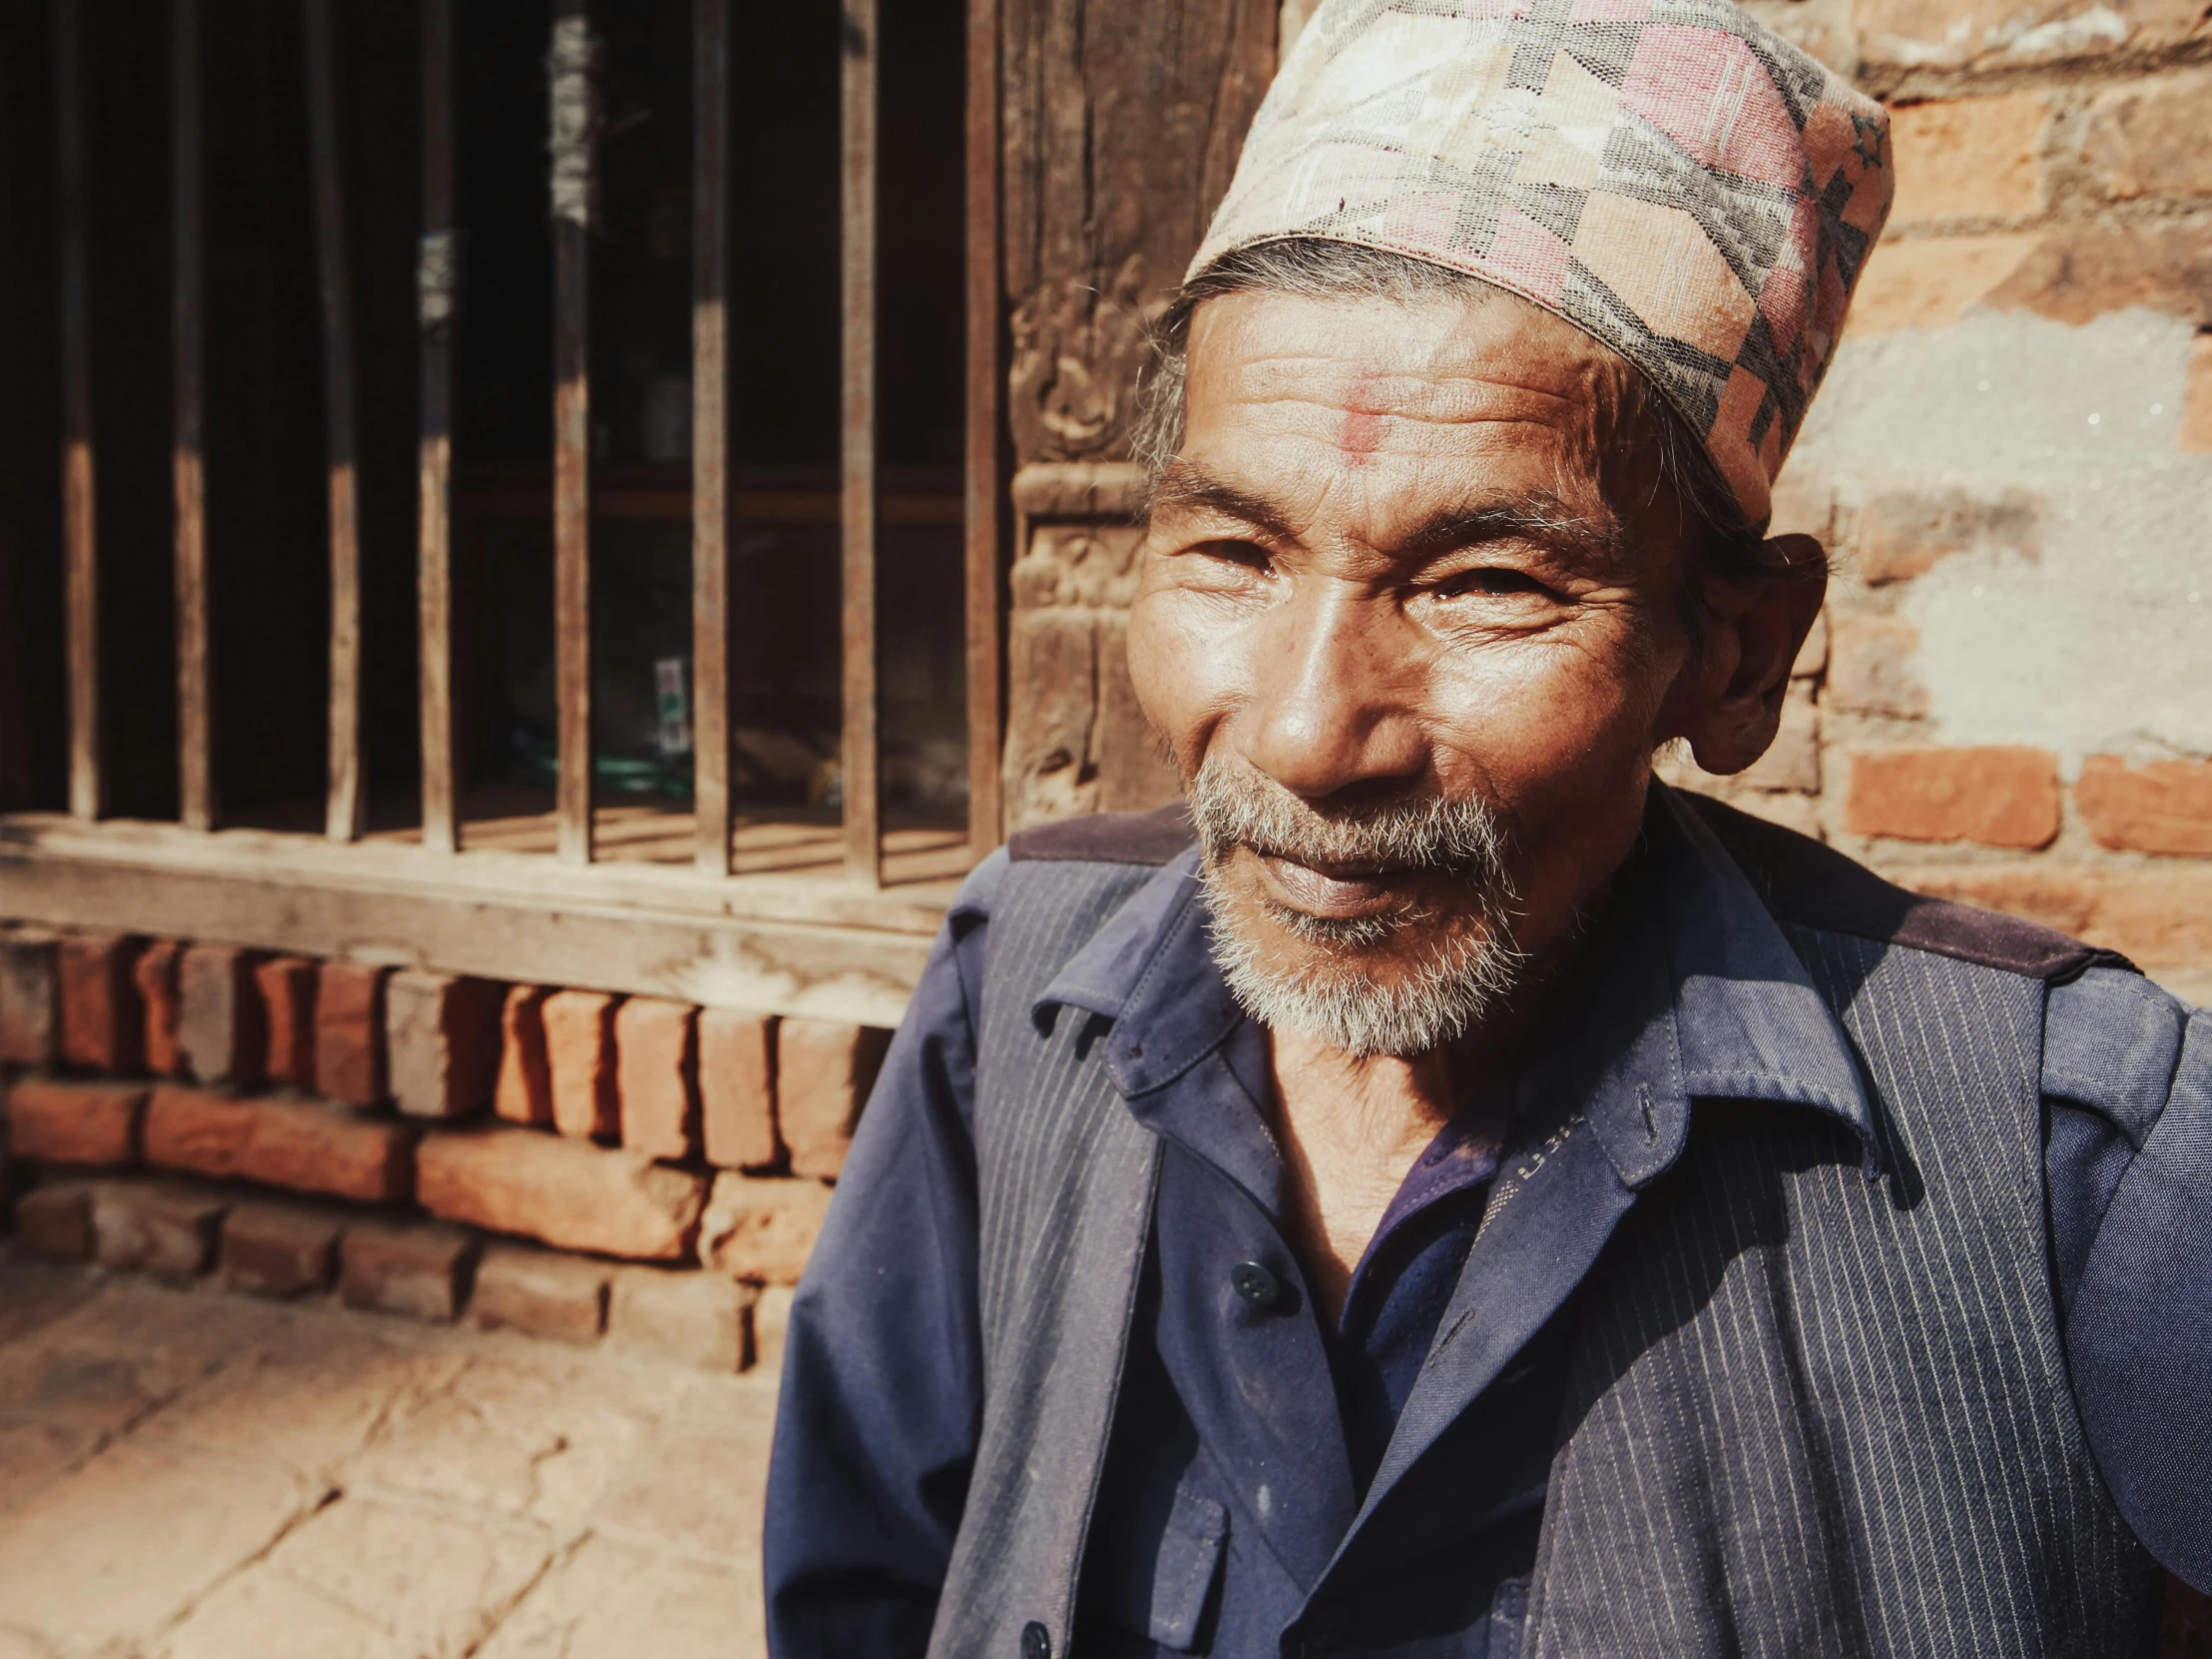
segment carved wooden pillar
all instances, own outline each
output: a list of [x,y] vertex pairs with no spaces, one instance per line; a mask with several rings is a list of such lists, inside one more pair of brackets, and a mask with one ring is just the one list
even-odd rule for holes
[[1138,532],[1129,520],[1139,493],[1126,435],[1150,323],[1166,303],[1231,178],[1240,147],[1278,61],[1279,0],[1004,0],[1005,255],[1010,321],[1008,421],[1017,465],[1004,775],[1007,828],[1083,813],[1145,808],[1173,798],[1176,787],[1137,711],[1123,657]]

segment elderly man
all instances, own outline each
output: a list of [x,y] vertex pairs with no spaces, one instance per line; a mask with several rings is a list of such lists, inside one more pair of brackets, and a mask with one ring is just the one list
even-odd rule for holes
[[1157,473],[1129,650],[1135,686],[1184,779],[1187,810],[1031,830],[967,883],[890,1055],[794,1314],[768,1520],[770,1629],[780,1655],[1976,1655],[2139,1654],[2155,1629],[2154,1561],[2212,1583],[2212,1026],[2111,957],[2019,921],[1912,897],[1822,846],[1654,783],[1653,753],[1679,743],[1716,774],[1748,767],[1772,742],[1792,663],[1824,598],[1824,555],[1805,538],[1763,539],[1771,484],[1826,365],[1891,193],[1883,113],[1720,0],[1328,0],[1285,67],[1164,332],[1146,431]]

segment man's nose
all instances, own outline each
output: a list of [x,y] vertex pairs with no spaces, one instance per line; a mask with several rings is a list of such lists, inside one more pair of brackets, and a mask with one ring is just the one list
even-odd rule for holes
[[1257,632],[1252,696],[1238,724],[1240,752],[1249,763],[1301,798],[1319,800],[1360,785],[1415,779],[1427,768],[1426,746],[1414,701],[1419,677],[1412,631],[1389,599],[1335,582],[1315,582],[1273,609]]

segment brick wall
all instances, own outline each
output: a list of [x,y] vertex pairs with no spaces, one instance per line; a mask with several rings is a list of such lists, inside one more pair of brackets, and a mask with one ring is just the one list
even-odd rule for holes
[[571,989],[528,986],[131,936],[62,934],[0,924],[0,1077],[5,1081],[6,1176],[19,1249],[183,1276],[209,1272],[263,1295],[336,1294],[358,1306],[596,1341],[605,1333],[710,1365],[737,1367],[772,1342],[821,1220],[889,1033],[871,1028]]
[[2008,0],[1755,0],[1752,9],[1891,104],[1900,187],[1891,228],[1870,266],[1839,357],[1781,481],[1777,526],[1820,534],[1842,561],[1824,629],[1803,658],[1777,749],[1742,779],[1713,780],[1677,760],[1664,773],[1828,839],[1917,887],[2017,912],[2121,950],[2186,996],[2212,1001],[2212,27],[2198,4],[2015,4]]

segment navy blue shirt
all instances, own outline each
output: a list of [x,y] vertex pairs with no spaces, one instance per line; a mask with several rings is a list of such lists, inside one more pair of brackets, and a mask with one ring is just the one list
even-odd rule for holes
[[[1288,1239],[1288,1174],[1269,1127],[1269,1045],[1220,980],[1189,854],[1163,868],[1067,965],[1038,1002],[1109,1022],[1132,1113],[1164,1142],[1161,1176],[1130,1353],[1082,1579],[1075,1646],[1084,1653],[1274,1655],[1355,1605],[1366,1645],[1475,1656],[1520,1619],[1540,1522],[1576,1293],[1619,1215],[1617,1182],[1585,1183],[1571,1158],[1534,1183],[1549,1137],[1648,1041],[1672,1043],[1679,1091],[1635,1092],[1655,1139],[1678,1147],[1694,1100],[1722,1098],[1825,1113],[1880,1153],[1855,1058],[1749,883],[1697,822],[1657,791],[1646,845],[1617,894],[1592,973],[1518,1069],[1466,1105],[1405,1176],[1333,1324],[1320,1315]],[[778,1657],[921,1654],[962,1508],[981,1415],[973,1118],[974,1028],[1002,854],[976,870],[950,914],[879,1080],[793,1313],[766,1521],[770,1641]],[[2124,1516],[2167,1565],[2202,1586],[2212,1569],[2212,1023],[2127,971],[2095,967],[2050,994],[2045,1043],[2046,1195],[2054,1292],[2088,1439]],[[1465,1408],[1417,1396],[1445,1311],[1475,1325],[1480,1392]],[[1477,1232],[1503,1147],[1522,1179],[1510,1223]]]

